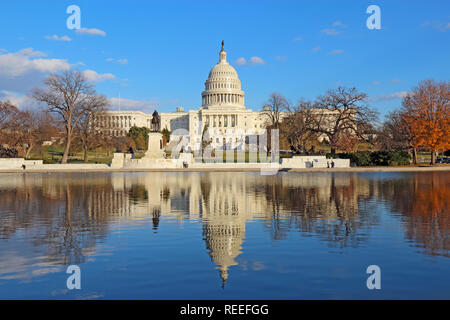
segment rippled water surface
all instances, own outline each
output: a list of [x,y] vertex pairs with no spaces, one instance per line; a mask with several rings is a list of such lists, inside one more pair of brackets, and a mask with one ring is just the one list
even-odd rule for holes
[[[256,173],[153,173],[51,174],[0,174],[0,298],[53,299],[307,299],[450,298],[450,174],[445,172],[421,173],[283,173],[273,176],[264,176]],[[375,264],[381,267],[381,290],[368,290],[366,267]],[[81,268],[81,290],[67,290],[67,266],[74,264]]]

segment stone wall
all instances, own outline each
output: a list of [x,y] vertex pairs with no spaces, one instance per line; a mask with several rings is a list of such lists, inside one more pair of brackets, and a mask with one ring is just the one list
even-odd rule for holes
[[324,156],[295,156],[291,158],[283,158],[281,162],[281,167],[284,168],[331,168],[334,161],[334,168],[346,168],[350,167],[350,163],[349,159],[328,159]]
[[0,158],[0,169],[21,169],[21,167],[23,164],[25,160],[22,158]]
[[97,170],[122,169],[176,169],[183,168],[186,163],[188,168],[199,169],[267,169],[274,170],[281,169],[326,168],[331,167],[331,161],[334,161],[334,168],[350,168],[350,163],[349,159],[326,159],[325,156],[298,156],[291,158],[282,159],[281,163],[207,163],[195,162],[192,153],[181,153],[177,159],[151,158],[132,159],[131,154],[115,153],[110,165],[104,164],[79,163],[61,164],[43,164],[42,160],[25,160],[22,158],[0,159],[0,170],[22,170],[24,164],[27,170],[50,170],[54,171],[63,170]]
[[88,163],[64,164],[43,164],[43,160],[26,160],[22,158],[14,158],[6,159],[0,158],[0,170],[21,170],[25,169],[21,166],[25,166],[26,170],[30,169],[39,170],[82,170],[109,169],[110,167],[106,164],[92,164]]

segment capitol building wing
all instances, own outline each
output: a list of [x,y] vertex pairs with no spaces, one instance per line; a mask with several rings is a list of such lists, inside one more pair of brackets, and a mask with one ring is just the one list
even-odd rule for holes
[[[255,112],[245,107],[245,94],[241,87],[241,82],[236,71],[227,61],[227,53],[222,42],[218,63],[212,68],[206,81],[204,90],[201,94],[201,106],[194,110],[186,111],[181,107],[176,108],[176,112],[160,113],[161,128],[171,131],[171,140],[178,141],[177,136],[189,136],[189,146],[195,150],[199,149],[204,131],[206,126],[208,130],[210,140],[213,147],[227,145],[232,148],[240,148],[245,142],[245,138],[250,135],[259,135],[264,134],[267,120],[267,116],[261,111]],[[139,111],[108,111],[99,119],[102,130],[112,136],[125,136],[132,126],[147,127],[151,126],[152,115]]]

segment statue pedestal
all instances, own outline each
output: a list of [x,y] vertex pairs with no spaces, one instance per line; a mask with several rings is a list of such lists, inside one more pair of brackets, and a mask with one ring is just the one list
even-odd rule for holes
[[151,132],[147,135],[149,135],[148,144],[148,149],[143,158],[150,159],[163,159],[164,157],[163,144],[162,134],[158,132]]

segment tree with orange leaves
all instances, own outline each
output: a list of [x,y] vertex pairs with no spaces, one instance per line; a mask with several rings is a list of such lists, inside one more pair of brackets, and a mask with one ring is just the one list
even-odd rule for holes
[[439,82],[432,80],[424,80],[404,98],[402,103],[403,107],[402,113],[404,120],[409,128],[410,135],[414,145],[421,146],[425,148],[431,152],[431,164],[435,164],[436,153],[450,148],[449,130],[450,128],[450,83],[445,81]]

